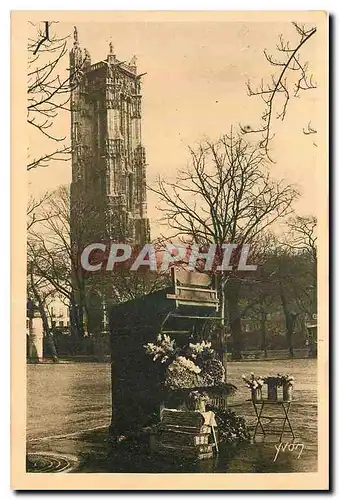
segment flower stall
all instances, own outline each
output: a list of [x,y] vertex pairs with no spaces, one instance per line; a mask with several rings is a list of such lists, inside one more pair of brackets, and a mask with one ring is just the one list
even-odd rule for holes
[[[165,407],[174,409],[203,407],[207,400],[204,394],[208,386],[208,398],[223,398],[232,387],[224,384],[224,371],[216,353],[212,351],[209,341],[205,334],[211,327],[211,308],[185,306],[185,317],[179,318],[175,302],[166,297],[173,288],[169,287],[124,303],[112,305],[110,311],[112,394],[112,420],[110,431],[113,437],[138,435],[145,428],[159,422],[160,410]],[[165,321],[169,330],[185,331],[185,333],[157,338]],[[170,321],[167,318],[175,312]],[[204,315],[208,321],[204,323]]]
[[[223,354],[215,332],[218,328],[210,306],[187,304],[182,309],[172,300],[168,300],[168,293],[173,289],[166,288],[124,303],[112,305],[110,309],[112,396],[112,422],[110,428],[112,441],[122,443],[129,439],[140,441],[145,445],[159,443],[160,433],[166,442],[166,450],[169,438],[196,448],[183,450],[181,456],[200,458],[207,458],[211,452],[210,445],[220,442],[224,450],[229,445],[233,446],[248,440],[248,432],[244,418],[225,408],[226,397],[236,390],[235,386],[226,382],[225,370],[221,361]],[[211,339],[216,339],[216,350],[212,349]],[[170,333],[164,331],[164,324]],[[196,446],[206,446],[197,450]]]
[[199,459],[211,458],[213,454],[213,448],[218,451],[215,414],[212,410],[206,411],[206,404],[210,402],[213,395],[217,393],[226,397],[230,394],[235,392],[236,387],[225,382],[225,369],[212,348],[210,342],[203,341],[186,345],[177,345],[175,341],[165,334],[159,334],[155,343],[149,343],[145,345],[145,351],[158,366],[161,373],[164,398],[160,415],[160,422],[152,428],[151,450],[159,453],[181,457]]

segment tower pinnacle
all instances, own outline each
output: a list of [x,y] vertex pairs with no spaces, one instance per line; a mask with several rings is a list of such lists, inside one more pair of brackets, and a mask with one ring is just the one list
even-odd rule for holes
[[137,59],[136,55],[134,55],[131,60],[129,64],[130,66],[135,67],[137,66]]
[[79,44],[78,35],[78,31],[76,26],[74,26],[74,31],[73,35],[74,41],[74,46],[78,46]]

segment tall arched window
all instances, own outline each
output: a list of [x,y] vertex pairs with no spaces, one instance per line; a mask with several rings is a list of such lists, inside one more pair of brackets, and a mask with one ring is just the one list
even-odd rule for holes
[[120,128],[121,132],[125,137],[125,111],[124,104],[125,104],[123,95],[121,93],[120,100]]
[[128,178],[128,205],[129,211],[131,211],[133,206],[134,189],[133,188],[133,174],[131,173],[129,173]]
[[131,132],[132,134],[131,127],[131,102],[129,97],[126,101],[126,142],[128,158],[130,161],[131,143]]

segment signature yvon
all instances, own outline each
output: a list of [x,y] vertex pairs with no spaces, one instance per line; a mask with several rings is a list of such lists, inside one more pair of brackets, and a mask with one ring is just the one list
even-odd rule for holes
[[303,452],[304,448],[304,444],[302,443],[298,443],[288,442],[284,443],[280,442],[279,445],[274,444],[276,451],[275,456],[273,460],[274,463],[277,459],[280,452],[285,452],[287,451],[292,452],[296,451],[296,452],[300,449],[299,454],[298,452],[297,459],[299,459],[300,458]]

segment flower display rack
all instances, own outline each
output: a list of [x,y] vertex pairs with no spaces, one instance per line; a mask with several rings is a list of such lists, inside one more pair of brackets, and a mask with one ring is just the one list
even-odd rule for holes
[[[249,377],[245,375],[241,377],[251,392],[251,397],[253,402],[259,402],[266,399],[269,401],[282,401],[291,402],[293,398],[294,377],[291,375],[279,374],[272,376],[261,377],[263,376],[256,377],[252,371]],[[263,386],[267,386],[267,398],[263,393]]]

